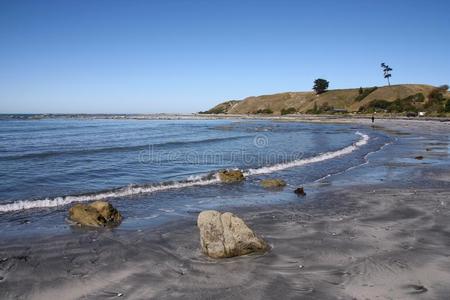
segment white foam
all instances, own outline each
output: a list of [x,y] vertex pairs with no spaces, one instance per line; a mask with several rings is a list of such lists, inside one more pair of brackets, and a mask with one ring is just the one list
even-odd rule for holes
[[343,174],[349,171],[360,167],[365,165],[369,163],[369,161],[368,157],[372,154],[382,150],[387,146],[393,143],[391,142],[387,142],[389,143],[385,143],[382,147],[375,151],[368,152],[364,157],[364,162],[360,164],[353,166],[350,167],[342,171],[336,172],[337,173],[328,174],[314,181],[316,183],[323,181],[325,179],[335,175]]
[[292,161],[286,163],[282,163],[270,166],[254,169],[250,169],[244,173],[247,176],[254,175],[258,175],[271,173],[290,168],[302,166],[308,164],[319,162],[335,158],[344,155],[349,154],[367,143],[369,139],[368,135],[357,132],[355,134],[362,136],[358,141],[351,145],[336,151],[323,153],[309,158],[300,159]]
[[22,200],[7,204],[0,205],[0,212],[6,212],[38,208],[53,207],[66,205],[75,202],[83,202],[101,200],[108,198],[108,199],[155,192],[160,191],[183,188],[187,187],[208,185],[220,182],[219,176],[213,176],[212,178],[206,179],[201,179],[193,181],[189,180],[158,185],[142,186],[130,186],[116,190],[92,194],[73,196],[68,196],[52,198],[48,198],[39,200]]
[[[176,182],[157,185],[135,186],[130,186],[115,190],[91,194],[50,198],[35,200],[22,200],[0,205],[0,212],[7,212],[37,208],[55,207],[69,204],[75,202],[84,202],[130,196],[134,195],[152,193],[154,192],[196,186],[203,186],[218,183],[221,181],[216,173],[214,176],[190,176],[187,180]],[[336,151],[323,153],[313,157],[291,161],[287,163],[283,163],[261,168],[247,170],[243,175],[247,176],[265,174],[275,172],[289,168],[301,166],[334,158],[351,153],[368,142],[369,136],[359,132],[355,132],[362,137],[358,141],[351,145]]]

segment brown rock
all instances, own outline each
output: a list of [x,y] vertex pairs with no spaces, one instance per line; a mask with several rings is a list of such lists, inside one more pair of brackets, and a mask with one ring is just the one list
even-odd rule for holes
[[198,217],[197,224],[200,231],[200,236],[202,251],[207,255],[213,258],[223,258],[243,255],[255,252],[264,251],[268,249],[268,247],[265,241],[257,237],[254,233],[244,222],[244,221],[233,214],[228,212],[224,213],[221,213],[217,211],[202,211]]
[[265,179],[260,182],[260,184],[265,188],[281,188],[286,186],[286,182],[284,180],[280,179]]
[[297,188],[295,191],[294,189],[294,193],[298,196],[305,196],[306,194],[303,187],[301,187]]
[[239,182],[245,180],[245,178],[243,174],[240,170],[222,170],[224,171],[219,171],[219,173],[218,174],[221,181],[226,183]]
[[424,158],[424,157],[420,155],[421,156],[416,156],[415,159],[418,160],[423,160]]
[[120,223],[122,217],[118,211],[118,210],[114,208],[111,204],[105,201],[97,201],[95,202],[90,204],[91,207],[95,208],[106,221],[106,222],[111,223]]
[[115,226],[119,225],[122,219],[121,215],[112,205],[107,202],[103,201],[97,201],[90,204],[82,204],[80,203],[75,205],[69,209],[69,219],[75,222],[80,225],[85,226],[98,227],[111,226]]

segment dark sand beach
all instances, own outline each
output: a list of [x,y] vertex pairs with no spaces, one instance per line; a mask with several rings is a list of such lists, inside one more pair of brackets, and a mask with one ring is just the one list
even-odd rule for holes
[[[195,214],[157,228],[132,231],[120,230],[86,230],[74,228],[71,234],[41,238],[37,237],[19,240],[11,238],[0,241],[0,299],[281,299],[448,299],[450,294],[450,159],[449,137],[450,127],[449,122],[397,120],[376,120],[376,127],[394,136],[396,141],[377,152],[369,155],[365,164],[305,186],[307,194],[301,202],[232,210],[271,245],[271,250],[263,255],[254,255],[218,260],[206,258],[201,252]],[[351,120],[360,123],[370,125],[367,120]]]

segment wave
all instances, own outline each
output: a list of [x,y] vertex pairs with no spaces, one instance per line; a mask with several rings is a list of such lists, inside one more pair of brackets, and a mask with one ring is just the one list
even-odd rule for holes
[[38,158],[43,158],[53,156],[69,155],[90,154],[110,152],[132,151],[139,150],[145,150],[154,148],[158,148],[170,146],[184,145],[191,144],[212,143],[216,142],[232,140],[236,140],[248,137],[249,136],[233,136],[235,137],[216,138],[188,141],[175,141],[155,144],[151,144],[128,146],[104,147],[98,148],[69,150],[40,152],[34,153],[28,153],[17,155],[12,155],[0,156],[0,159],[5,160],[31,159]]
[[337,175],[343,174],[349,171],[360,167],[368,164],[369,162],[369,156],[382,150],[386,147],[392,144],[394,142],[388,142],[376,150],[374,151],[368,152],[363,158],[364,162],[361,163],[350,167],[342,171],[339,171],[334,173],[328,174],[322,177],[315,180],[314,183],[318,183],[329,177]]
[[22,200],[7,204],[0,205],[0,212],[6,212],[30,209],[35,208],[41,208],[61,206],[76,202],[81,202],[94,201],[106,199],[130,196],[135,195],[151,193],[159,191],[197,186],[208,185],[220,182],[217,173],[210,175],[188,179],[183,181],[167,182],[161,184],[151,185],[132,185],[125,187],[107,191],[90,194],[67,196],[37,200]]
[[[22,200],[0,205],[0,212],[7,212],[37,208],[41,208],[63,206],[75,202],[84,202],[131,196],[134,195],[144,194],[173,189],[177,189],[196,186],[201,186],[215,184],[221,182],[217,172],[202,176],[200,175],[189,176],[186,180],[166,182],[160,184],[132,185],[116,189],[89,194],[77,195],[73,195],[37,200]],[[355,133],[361,137],[358,141],[347,147],[331,152],[323,153],[312,157],[296,160],[286,163],[275,164],[275,165],[244,171],[245,176],[265,174],[271,173],[286,169],[331,159],[351,153],[368,142],[369,136],[359,132]]]
[[24,128],[15,126],[16,127],[7,127],[3,129],[6,129],[8,133],[14,133],[18,132],[19,133],[40,132],[46,132],[50,131],[51,132],[56,131],[79,130],[83,130],[87,128],[94,128],[104,126],[103,124],[92,125],[76,126],[71,125],[67,126],[55,126],[53,123],[53,126],[43,127],[38,127],[32,128],[26,127],[26,131],[24,131]]
[[319,162],[335,158],[344,155],[349,154],[367,143],[369,139],[368,135],[357,132],[355,133],[361,136],[361,139],[355,143],[351,145],[336,151],[328,152],[324,153],[308,158],[300,159],[292,161],[285,163],[276,164],[271,166],[263,167],[255,169],[250,169],[244,173],[247,176],[254,175],[258,175],[271,173],[294,167],[302,166],[308,164]]

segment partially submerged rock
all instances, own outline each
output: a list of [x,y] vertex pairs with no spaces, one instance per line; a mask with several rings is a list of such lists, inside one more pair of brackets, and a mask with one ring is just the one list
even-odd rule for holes
[[265,179],[260,182],[260,184],[265,188],[281,188],[286,186],[286,182],[284,180],[280,179]]
[[414,158],[417,160],[422,160],[425,158],[421,155],[417,156]]
[[246,225],[242,219],[229,212],[221,213],[217,211],[202,211],[198,217],[197,224],[200,231],[200,236],[202,251],[211,258],[222,258],[238,256],[256,252],[265,251],[268,247],[265,241],[257,237],[251,229]]
[[219,179],[223,182],[227,183],[238,182],[245,180],[245,178],[241,170],[223,170],[223,171],[219,171],[218,176],[219,174]]
[[305,196],[306,194],[303,187],[301,187],[297,188],[295,191],[294,189],[294,193],[298,196]]
[[80,225],[84,226],[99,227],[112,226],[116,226],[120,224],[122,217],[120,213],[112,205],[107,202],[103,201],[97,201],[90,204],[83,204],[79,203],[70,208],[69,213],[69,219],[74,222]]

